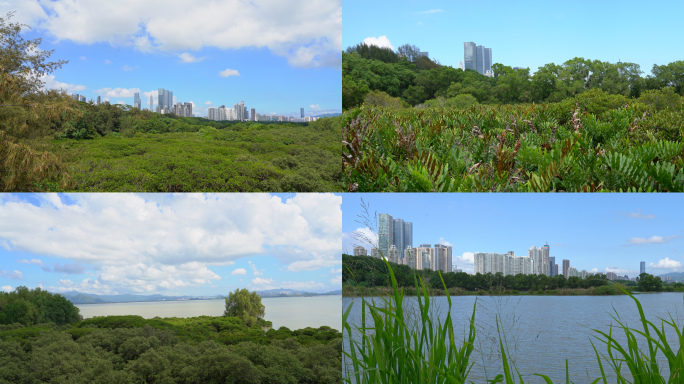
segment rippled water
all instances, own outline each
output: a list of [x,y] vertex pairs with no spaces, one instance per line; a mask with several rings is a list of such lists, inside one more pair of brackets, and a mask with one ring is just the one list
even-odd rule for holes
[[[610,324],[617,325],[611,315],[616,310],[622,322],[639,329],[641,325],[636,304],[627,296],[509,296],[487,297],[461,296],[453,297],[451,314],[454,321],[454,330],[463,340],[474,305],[477,299],[476,323],[477,335],[471,361],[475,364],[468,379],[480,384],[503,372],[499,349],[499,340],[496,329],[496,318],[498,317],[509,346],[508,357],[514,361],[526,383],[543,383],[542,379],[532,374],[539,373],[547,375],[555,382],[565,382],[565,358],[569,363],[570,378],[576,383],[590,382],[601,375],[591,343],[592,339],[599,352],[606,353],[605,345],[596,341],[594,329],[608,332]],[[660,326],[659,316],[669,320],[671,314],[681,328],[684,323],[684,302],[682,293],[637,294],[648,319]],[[354,301],[349,320],[350,324],[360,324],[361,298],[343,298],[343,305],[345,309]],[[440,318],[446,318],[447,297],[432,297],[433,312]],[[675,334],[671,332],[668,338],[671,344]]]
[[[327,326],[341,331],[341,321],[342,297],[338,295],[329,296],[296,297],[262,298],[262,303],[265,307],[265,320],[272,321],[274,330],[284,326],[293,330],[302,328]],[[153,302],[90,304],[81,304],[77,305],[83,318],[90,318],[96,316],[121,315],[138,315],[145,318],[170,317],[222,316],[225,308],[225,303],[223,299],[213,300],[161,301]]]

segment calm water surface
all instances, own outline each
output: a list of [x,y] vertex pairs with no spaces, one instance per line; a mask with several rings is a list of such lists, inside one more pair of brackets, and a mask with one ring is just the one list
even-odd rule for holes
[[[284,326],[293,330],[302,328],[327,326],[341,331],[341,321],[342,297],[338,295],[329,296],[296,297],[262,298],[262,303],[265,307],[265,320],[272,321],[274,330]],[[215,300],[197,300],[119,303],[95,304],[82,304],[76,305],[84,319],[96,316],[121,315],[138,315],[145,318],[170,317],[222,316],[225,308],[225,302],[222,298]]]
[[[471,362],[475,364],[468,379],[476,383],[484,383],[486,379],[491,379],[503,371],[499,349],[499,338],[496,331],[496,318],[499,317],[510,351],[506,353],[515,363],[526,383],[543,383],[542,379],[532,374],[537,373],[548,375],[554,382],[565,382],[565,358],[569,363],[570,379],[576,383],[589,383],[601,375],[591,343],[592,339],[599,352],[606,353],[606,346],[593,338],[596,334],[592,329],[608,332],[610,324],[617,325],[611,314],[615,315],[614,309],[618,312],[621,321],[631,327],[640,328],[638,310],[633,300],[627,296],[517,296],[487,297],[461,296],[452,298],[451,316],[454,322],[454,331],[460,335],[459,340],[463,340],[474,305],[477,299],[475,350],[471,356]],[[682,293],[637,294],[648,320],[660,325],[659,317],[669,320],[671,314],[681,329],[684,322],[684,301]],[[360,325],[361,298],[343,298],[343,305],[345,309],[353,302],[349,323]],[[432,297],[433,311],[440,318],[445,318],[448,305],[446,297]],[[674,331],[669,334],[668,341],[673,344]],[[415,298],[409,298],[410,302],[415,303]],[[604,364],[604,369],[611,369]]]

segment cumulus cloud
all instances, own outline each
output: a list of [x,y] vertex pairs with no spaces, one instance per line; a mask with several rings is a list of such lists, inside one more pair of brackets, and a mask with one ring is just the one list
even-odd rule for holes
[[257,266],[250,261],[248,262],[255,276],[259,276],[263,275],[264,268],[260,270],[256,267]]
[[238,71],[238,70],[231,69],[227,69],[223,71],[218,72],[221,77],[240,76],[240,74]]
[[132,71],[134,68],[130,66],[126,65],[124,65],[123,68],[124,71]]
[[372,45],[383,48],[388,48],[394,51],[395,48],[393,46],[390,41],[388,37],[383,35],[384,36],[376,37],[368,37],[363,40],[363,42],[367,45]]
[[317,111],[321,110],[320,106],[318,105],[320,104],[313,104],[309,106],[310,110],[313,111]]
[[22,272],[16,270],[12,272],[11,271],[1,270],[0,268],[0,277],[2,277],[12,279],[21,279],[23,276]]
[[212,105],[214,104],[210,101],[207,101],[203,104],[208,105]]
[[242,268],[240,268],[233,270],[231,273],[231,275],[246,275],[247,272],[246,269]]
[[258,278],[258,277],[251,280],[252,284],[255,289],[265,290],[272,289],[280,289],[303,290],[313,290],[320,289],[324,288],[324,284],[312,281],[306,281],[302,282],[298,281],[283,281],[279,282],[272,279]]
[[[286,200],[266,194],[180,194],[176,195],[96,194],[74,194],[70,195],[44,194],[37,197],[37,202],[27,202],[0,195],[0,236],[10,250],[65,259],[69,263],[52,265],[51,272],[78,273],[82,265],[94,265],[98,267],[92,277],[74,285],[82,292],[149,292],[191,285],[200,285],[221,279],[210,267],[234,264],[235,260],[245,257],[273,256],[291,271],[339,267],[341,246],[341,197],[330,194],[297,195]],[[257,269],[257,277],[264,272]]]
[[34,259],[26,260],[28,259],[17,260],[18,263],[29,264],[43,265],[43,264],[42,260],[38,259]]
[[446,245],[444,246],[449,246],[453,247],[455,245],[446,240],[442,237],[441,236],[437,244]]
[[676,235],[675,235],[665,237],[661,236],[653,236],[649,238],[634,237],[629,239],[629,243],[634,245],[643,244],[663,244],[668,242],[674,239],[680,237]]
[[2,286],[1,289],[6,292],[12,292],[14,290],[13,287],[12,287],[8,285],[4,286]]
[[656,263],[650,263],[649,266],[650,268],[659,269],[664,269],[675,270],[675,271],[681,268],[682,267],[682,263],[678,261],[674,260],[672,260],[666,257],[665,259],[661,259]]
[[[136,88],[132,88],[128,89],[124,88],[103,88],[94,91],[94,93],[99,95],[113,98],[128,97],[133,97],[135,93],[140,93],[140,89]],[[150,95],[145,95],[148,97]]]
[[182,62],[187,63],[201,62],[206,58],[204,57],[196,57],[189,53],[185,52],[178,55]]
[[267,48],[274,54],[285,57],[291,65],[301,67],[341,67],[342,35],[342,6],[340,0],[254,0],[247,2],[239,0],[207,0],[199,7],[189,7],[183,2],[123,0],[115,2],[95,2],[88,0],[61,0],[48,2],[37,0],[10,0],[3,3],[10,9],[19,8],[32,10],[25,16],[27,24],[40,27],[58,40],[68,40],[83,44],[106,43],[116,46],[128,46],[143,52],[173,52],[196,51],[205,47],[222,49]]
[[460,256],[453,256],[452,261],[457,267],[457,268],[462,270],[464,272],[474,273],[474,253],[470,252],[465,252]]
[[69,93],[73,92],[82,91],[87,89],[87,87],[83,85],[71,84],[66,83],[55,80],[55,75],[44,75],[40,77],[40,80],[44,82],[44,89],[50,89],[63,90]]

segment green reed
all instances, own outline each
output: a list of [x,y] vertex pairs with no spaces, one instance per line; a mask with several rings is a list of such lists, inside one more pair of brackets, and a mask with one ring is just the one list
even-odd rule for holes
[[[343,329],[349,349],[343,352],[348,361],[344,368],[345,374],[344,383],[417,384],[466,383],[467,377],[473,365],[470,361],[475,339],[475,306],[470,320],[468,336],[459,347],[455,340],[451,315],[452,302],[445,286],[448,303],[446,318],[441,322],[431,314],[429,291],[421,277],[414,276],[418,309],[417,313],[407,313],[405,306],[403,289],[398,288],[392,267],[386,261],[392,283],[391,296],[377,298],[379,302],[362,299],[361,326],[353,326],[359,334],[358,340],[354,340],[351,326],[347,321],[352,305],[343,312]],[[616,384],[671,384],[684,383],[684,355],[682,351],[684,335],[671,316],[669,321],[661,318],[660,327],[647,320],[640,302],[629,292],[620,288],[636,302],[642,329],[629,328],[621,319],[617,311],[611,317],[619,324],[615,327],[625,335],[626,341],[621,344],[613,335],[613,326],[606,332],[595,329],[597,340],[606,345],[606,354],[601,353],[592,342],[601,376],[593,380],[591,384],[608,383],[604,362],[616,374]],[[497,318],[497,328],[503,371],[488,383],[524,384],[523,377],[509,358],[503,340],[505,331],[501,329]],[[675,349],[668,340],[665,329],[674,329],[677,336],[678,345]],[[566,358],[565,384],[570,384],[569,364]],[[554,383],[547,375],[535,374],[549,384]],[[643,351],[637,337],[643,338],[647,348]],[[372,319],[372,325],[366,325],[367,313]],[[663,371],[665,360],[669,373]],[[665,357],[658,360],[659,352]]]
[[[407,319],[403,290],[399,289],[393,272],[386,260],[392,281],[393,295],[388,298],[383,297],[379,298],[380,304],[362,299],[361,325],[354,328],[360,333],[360,340],[354,340],[351,327],[347,321],[352,306],[347,307],[343,315],[343,333],[346,332],[350,352],[343,352],[351,364],[351,373],[349,367],[345,366],[345,383],[379,383],[420,384],[465,383],[472,365],[469,361],[473,348],[475,336],[474,318],[475,314],[475,305],[470,322],[468,338],[464,340],[460,347],[456,344],[450,310],[452,303],[447,291],[448,308],[446,317],[443,322],[433,319],[430,313],[430,299],[426,285],[422,279],[414,276],[417,295],[418,310],[414,320]],[[373,321],[371,326],[366,326],[366,312],[371,316]]]

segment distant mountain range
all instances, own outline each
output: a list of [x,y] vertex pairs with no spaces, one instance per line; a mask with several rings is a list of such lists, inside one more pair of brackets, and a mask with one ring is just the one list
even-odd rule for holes
[[[75,291],[61,293],[61,295],[74,304],[88,304],[111,303],[140,302],[165,301],[200,300],[221,299],[227,297],[223,295],[211,296],[166,296],[157,294],[153,295],[134,295],[130,294],[114,295],[99,295],[83,293]],[[262,297],[286,297],[309,296],[334,295],[341,295],[342,291],[340,290],[323,293],[316,293],[284,289],[271,289],[273,290],[256,291]]]
[[324,114],[313,116],[314,117],[332,117],[339,116],[342,114],[340,113],[327,113],[329,114]]
[[664,274],[658,276],[663,278],[663,281],[665,277],[670,277],[670,280],[673,281],[683,281],[684,279],[684,272],[672,272],[670,273]]

